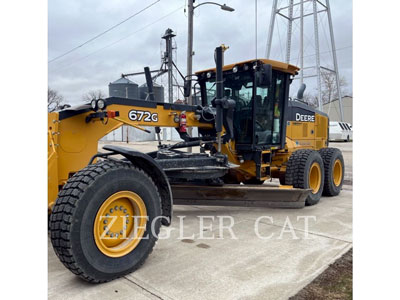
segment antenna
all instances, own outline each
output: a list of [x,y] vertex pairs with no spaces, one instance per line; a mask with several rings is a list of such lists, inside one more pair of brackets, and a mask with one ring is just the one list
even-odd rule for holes
[[257,24],[258,26],[257,17],[257,13],[258,9],[257,8],[257,4],[258,0],[255,0],[255,59],[257,60],[257,47],[258,43],[257,40]]

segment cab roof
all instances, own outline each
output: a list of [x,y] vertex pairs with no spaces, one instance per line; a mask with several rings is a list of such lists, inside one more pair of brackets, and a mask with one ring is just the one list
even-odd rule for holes
[[[280,71],[294,75],[296,75],[300,69],[296,66],[289,64],[273,60],[265,59],[251,59],[253,60],[248,60],[237,63],[226,65],[223,67],[223,71],[225,71],[233,69],[233,67],[256,62],[256,61],[260,61],[265,64],[270,64],[274,70],[276,70]],[[216,73],[216,67],[196,72],[195,74],[198,74],[211,71]]]

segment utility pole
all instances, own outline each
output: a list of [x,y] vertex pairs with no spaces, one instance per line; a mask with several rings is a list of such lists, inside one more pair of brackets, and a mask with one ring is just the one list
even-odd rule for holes
[[172,29],[168,28],[162,38],[166,40],[166,51],[164,57],[164,59],[167,65],[168,77],[168,101],[169,103],[173,103],[173,73],[172,75],[173,70],[173,66],[172,47],[172,38],[176,36],[177,35],[173,33]]
[[[187,56],[187,79],[191,81],[192,69],[193,47],[193,27],[194,5],[194,0],[187,0],[188,4],[188,35]],[[187,100],[187,104],[192,105],[192,88],[190,83],[190,85],[189,94],[186,100]],[[188,131],[189,136],[192,136],[192,128],[190,127],[189,126]],[[190,154],[192,151],[192,147],[188,147],[187,150]]]
[[[193,48],[193,25],[194,5],[194,0],[187,0],[188,4],[188,35],[187,56],[187,76],[191,76],[192,74],[192,68]],[[189,96],[187,98],[187,104],[192,105],[192,89],[190,88]],[[192,78],[188,77],[190,81],[191,79]]]
[[[195,0],[187,0],[188,25],[188,33],[187,56],[187,79],[191,81],[192,80],[191,76],[193,72],[192,67],[192,61],[194,53],[193,50],[193,25],[194,9],[195,9],[202,5],[215,5],[220,7],[223,11],[233,12],[235,9],[224,4],[221,4],[214,2],[209,1],[203,2],[195,6],[194,5]],[[186,99],[188,105],[193,105],[192,92],[191,84],[190,83],[189,95]],[[192,128],[189,126],[188,131],[189,136],[193,135],[192,134]],[[192,148],[191,147],[187,148],[187,152],[192,152]]]
[[[215,2],[209,1],[203,2],[195,6],[194,5],[195,0],[187,0],[188,25],[188,34],[187,57],[187,76],[192,76],[192,61],[194,53],[193,50],[193,22],[194,10],[199,7],[203,5],[214,5],[220,7],[220,9],[226,11],[231,12],[235,11],[235,9],[225,4],[220,4]],[[193,106],[192,99],[192,89],[190,89],[189,97],[188,95],[187,99],[187,103]],[[189,81],[192,77],[188,77]]]
[[304,81],[304,69],[303,71],[304,65],[304,3],[302,0],[300,3],[300,84],[303,85]]

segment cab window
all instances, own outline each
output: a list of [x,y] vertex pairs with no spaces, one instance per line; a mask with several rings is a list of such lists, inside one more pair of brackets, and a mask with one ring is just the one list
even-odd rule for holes
[[267,88],[263,88],[257,87],[255,101],[255,115],[256,119],[255,130],[255,143],[260,145],[267,144],[279,144],[281,140],[280,134],[283,115],[283,108],[286,86],[286,75],[279,72],[274,72],[273,75],[272,85]]

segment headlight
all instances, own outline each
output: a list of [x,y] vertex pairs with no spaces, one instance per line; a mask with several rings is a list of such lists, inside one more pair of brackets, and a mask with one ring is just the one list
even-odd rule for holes
[[105,109],[106,106],[105,101],[104,99],[101,99],[97,100],[97,107],[101,110]]
[[98,110],[97,109],[97,102],[94,98],[91,102],[91,106],[94,111]]
[[236,66],[232,69],[233,73],[237,73],[238,69],[238,66]]
[[208,72],[206,76],[207,76],[208,79],[211,78],[211,74],[212,76],[211,72]]

